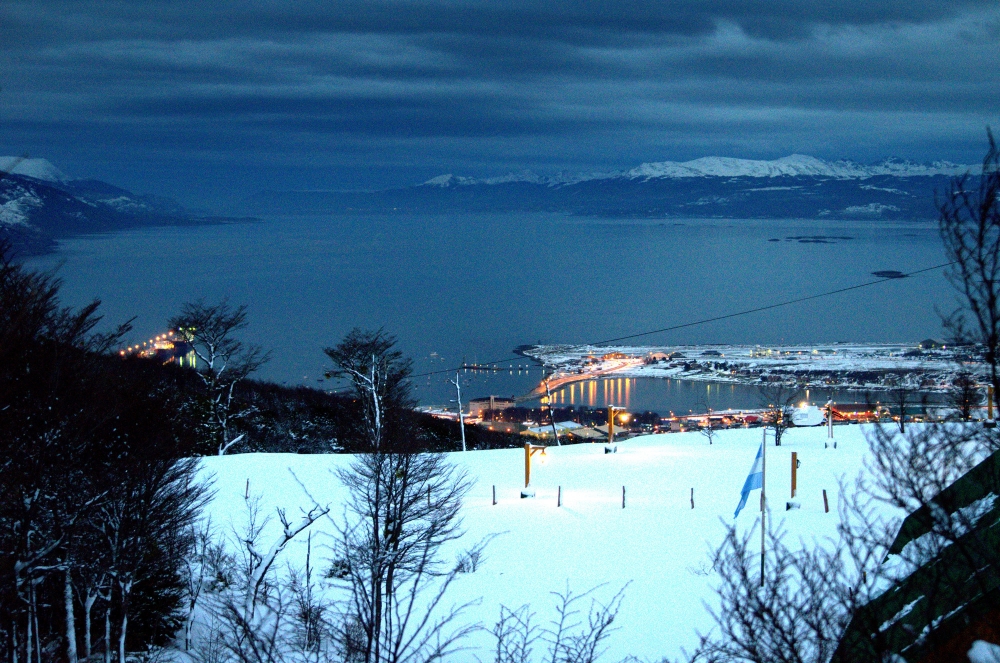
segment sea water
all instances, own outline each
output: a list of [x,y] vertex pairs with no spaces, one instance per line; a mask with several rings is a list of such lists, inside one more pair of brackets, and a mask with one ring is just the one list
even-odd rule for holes
[[[332,366],[322,350],[337,343],[351,328],[382,329],[398,337],[399,347],[413,362],[414,393],[422,404],[447,405],[455,396],[453,367],[499,360],[502,371],[460,373],[464,398],[521,395],[536,385],[543,373],[526,358],[511,354],[516,345],[540,343],[589,343],[701,321],[873,281],[872,271],[909,272],[945,262],[935,224],[927,222],[695,219],[632,220],[544,214],[400,215],[268,218],[259,223],[142,229],[63,240],[55,254],[29,260],[31,267],[58,270],[64,302],[77,306],[98,298],[108,326],[135,317],[132,343],[161,333],[183,302],[201,298],[249,305],[249,324],[242,336],[272,353],[258,376],[284,383],[336,388],[323,374]],[[938,312],[953,309],[956,300],[940,269],[923,274],[794,304],[628,340],[628,344],[755,344],[853,342],[911,342],[942,335]],[[701,403],[704,385],[669,387],[665,380],[630,380],[627,405],[632,408],[682,412]],[[712,407],[753,407],[753,389],[723,387]],[[597,398],[580,397],[575,386],[572,404],[603,406],[603,385]]]

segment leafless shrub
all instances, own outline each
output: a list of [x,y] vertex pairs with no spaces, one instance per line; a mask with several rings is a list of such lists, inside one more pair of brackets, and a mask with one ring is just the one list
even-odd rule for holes
[[[547,650],[542,660],[546,663],[594,663],[606,652],[604,645],[608,637],[616,630],[614,626],[627,585],[621,589],[606,602],[598,602],[593,595],[604,586],[598,586],[580,594],[574,594],[567,584],[565,591],[552,593],[556,600],[555,615],[547,627],[541,627],[535,623],[535,613],[526,605],[514,610],[502,606],[499,619],[492,631],[496,644],[495,663],[531,663],[536,645],[541,642],[546,645]],[[590,600],[585,612],[582,604]]]

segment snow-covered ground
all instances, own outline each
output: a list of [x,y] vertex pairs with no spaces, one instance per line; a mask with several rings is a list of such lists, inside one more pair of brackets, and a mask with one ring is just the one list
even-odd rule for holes
[[[537,497],[522,500],[524,450],[477,451],[450,455],[475,483],[464,506],[465,537],[446,553],[451,559],[485,537],[495,535],[477,572],[461,575],[449,594],[456,603],[482,599],[466,616],[489,627],[495,623],[501,604],[513,608],[529,603],[542,622],[552,617],[553,592],[570,588],[579,593],[606,582],[597,597],[607,599],[629,582],[606,660],[614,662],[629,654],[651,660],[677,655],[696,644],[696,631],[711,627],[704,604],[713,602],[709,552],[720,544],[761,440],[762,429],[720,430],[712,445],[698,433],[647,436],[619,443],[619,453],[606,455],[600,443],[549,448],[545,465],[533,464],[532,480]],[[768,496],[773,515],[788,532],[790,542],[833,536],[837,522],[838,478],[857,476],[867,449],[864,426],[839,426],[834,429],[839,448],[824,448],[827,433],[825,427],[788,430],[780,448],[768,447]],[[345,493],[332,471],[351,462],[348,455],[247,454],[204,459],[202,473],[215,475],[215,497],[207,509],[217,527],[226,529],[241,522],[244,491],[261,494],[264,508],[285,507],[290,515],[311,504],[299,482],[320,502],[332,504],[332,514],[342,514]],[[801,462],[798,478],[800,510],[784,511],[790,488],[790,453],[796,451]],[[481,661],[490,659],[491,637],[485,631],[469,640]],[[737,521],[741,527],[753,527],[759,516],[755,492]],[[304,562],[303,540],[289,550],[288,558],[294,565]],[[824,513],[822,490],[828,490],[831,512]],[[323,521],[315,527],[329,534],[333,524]],[[563,490],[563,507],[556,507],[558,486]],[[626,509],[621,504],[622,486],[626,486]],[[492,506],[492,488],[495,484],[498,504]],[[689,502],[694,487],[695,509]]]

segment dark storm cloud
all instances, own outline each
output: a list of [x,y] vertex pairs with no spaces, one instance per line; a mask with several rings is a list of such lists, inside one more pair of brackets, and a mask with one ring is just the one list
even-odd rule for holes
[[[981,148],[984,126],[1000,118],[1000,11],[994,1],[838,2],[805,1],[475,2],[58,2],[9,0],[0,6],[0,151],[30,151],[57,161],[70,172],[116,178],[123,184],[205,198],[216,194],[170,183],[171,164],[184,163],[185,172],[203,172],[203,179],[230,178],[246,188],[262,182],[282,186],[405,183],[446,170],[484,174],[511,168],[622,169],[643,160],[682,159],[711,154],[771,158],[794,151],[865,160],[896,153],[910,158],[972,160]],[[142,170],[159,173],[154,180],[142,180]]]

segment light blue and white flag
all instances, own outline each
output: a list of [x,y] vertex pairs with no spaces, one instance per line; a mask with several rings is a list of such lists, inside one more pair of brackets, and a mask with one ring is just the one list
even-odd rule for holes
[[763,441],[741,491],[741,499],[737,508],[734,514],[734,519],[745,506],[750,492],[757,489],[761,489],[763,485],[763,460],[764,444]]

